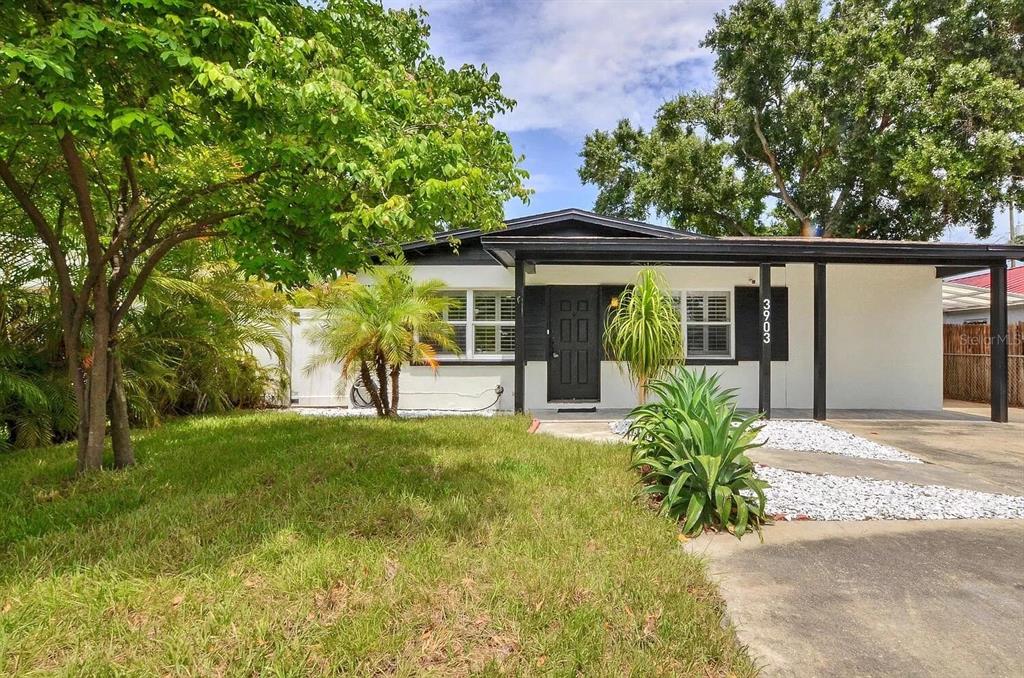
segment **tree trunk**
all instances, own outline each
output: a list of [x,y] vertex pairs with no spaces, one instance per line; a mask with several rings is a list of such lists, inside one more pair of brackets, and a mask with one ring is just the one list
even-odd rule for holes
[[384,412],[383,416],[392,416],[390,400],[388,393],[388,387],[386,363],[382,354],[378,353],[376,357],[376,368],[377,382],[379,386],[380,398]]
[[360,362],[360,376],[363,383],[370,395],[371,400],[377,412],[378,416],[382,417],[385,416],[384,409],[380,397],[379,391],[373,382],[368,363],[364,360]]
[[64,343],[69,379],[72,383],[78,420],[76,441],[78,448],[77,457],[80,463],[84,457],[88,433],[88,418],[84,413],[88,410],[86,375],[80,360],[79,352],[80,346],[76,337],[65,328],[64,333]]
[[108,374],[108,358],[110,350],[110,312],[105,281],[101,281],[96,287],[93,327],[92,363],[89,368],[86,408],[79,411],[79,430],[81,431],[84,419],[88,430],[84,445],[79,444],[78,473],[83,474],[101,469],[106,430],[108,390],[107,386]]
[[398,364],[392,366],[390,373],[391,385],[391,413],[394,415],[398,415],[399,387],[400,365]]
[[111,354],[111,363],[112,379],[109,397],[111,426],[111,436],[114,455],[114,466],[118,469],[126,468],[135,464],[134,449],[130,434],[129,414],[123,380],[123,374],[120,359],[116,354]]

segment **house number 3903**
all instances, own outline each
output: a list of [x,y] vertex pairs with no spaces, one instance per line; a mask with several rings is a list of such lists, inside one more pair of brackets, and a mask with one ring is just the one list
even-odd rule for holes
[[771,299],[764,299],[762,302],[762,317],[763,321],[762,330],[763,343],[770,344],[771,340]]

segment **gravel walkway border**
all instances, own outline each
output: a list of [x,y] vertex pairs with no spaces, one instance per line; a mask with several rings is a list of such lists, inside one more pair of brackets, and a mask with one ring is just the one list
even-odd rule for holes
[[757,464],[755,474],[772,485],[766,492],[766,512],[770,515],[783,515],[790,520],[803,517],[816,520],[903,520],[1024,518],[1024,497],[980,492],[934,485],[918,485],[895,481],[801,473]]
[[[766,449],[772,449],[820,453],[883,461],[892,461],[908,463],[924,463],[919,459],[894,447],[878,443],[817,421],[773,419],[762,422],[756,442],[763,443]],[[625,436],[631,420],[624,419],[611,422],[608,427],[615,434]]]

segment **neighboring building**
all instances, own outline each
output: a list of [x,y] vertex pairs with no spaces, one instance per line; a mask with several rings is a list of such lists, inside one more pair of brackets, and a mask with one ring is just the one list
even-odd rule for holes
[[[417,279],[442,279],[460,302],[449,315],[464,354],[444,356],[436,376],[428,367],[416,366],[403,369],[402,402],[404,407],[466,409],[486,406],[497,397],[499,409],[630,408],[638,398],[618,365],[604,355],[601,339],[606,312],[643,265],[657,265],[681,308],[688,364],[720,372],[724,386],[738,388],[739,406],[813,409],[816,418],[825,417],[825,408],[936,410],[942,407],[942,275],[985,267],[1004,266],[1008,257],[1024,258],[1024,246],[790,238],[715,238],[571,209],[507,221],[507,229],[491,233],[469,230],[446,233],[437,240],[411,243],[404,248]],[[299,392],[292,399],[299,404],[345,404],[332,393]],[[770,296],[759,288],[762,272],[770,276]],[[770,325],[765,325],[760,308],[770,306]],[[456,252],[448,241],[460,241]],[[307,375],[297,381],[317,382]]]
[[[991,286],[991,274],[987,271],[948,279],[944,283],[943,296],[944,323],[949,324],[981,324],[989,322],[989,290]],[[1007,270],[1008,316],[1010,324],[1024,321],[1024,266],[1017,266]]]

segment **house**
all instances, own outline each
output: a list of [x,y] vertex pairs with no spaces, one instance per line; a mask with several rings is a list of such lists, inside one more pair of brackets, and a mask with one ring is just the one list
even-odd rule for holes
[[[681,308],[688,364],[720,372],[724,386],[738,388],[739,406],[770,412],[772,407],[809,409],[820,420],[830,408],[937,410],[942,408],[942,277],[986,267],[1000,280],[1009,258],[1024,258],[1024,247],[1003,245],[867,241],[791,238],[715,238],[574,209],[509,220],[504,230],[486,233],[475,230],[454,231],[403,247],[417,279],[442,279],[458,302],[446,317],[455,329],[463,354],[441,356],[437,375],[424,365],[404,369],[402,395],[405,407],[470,409],[496,399],[498,408],[517,411],[559,408],[629,408],[638,398],[619,366],[604,354],[601,339],[606,312],[642,266],[657,265]],[[991,362],[994,379],[993,420],[1006,421],[1006,360]],[[994,294],[995,334],[1006,333],[1006,297]]]
[[[989,292],[991,285],[991,274],[987,271],[947,279],[943,286],[943,300],[944,322],[948,324],[987,324],[989,320]],[[1011,325],[1018,322],[1024,322],[1024,265],[1007,269],[1007,290],[1008,320]]]

